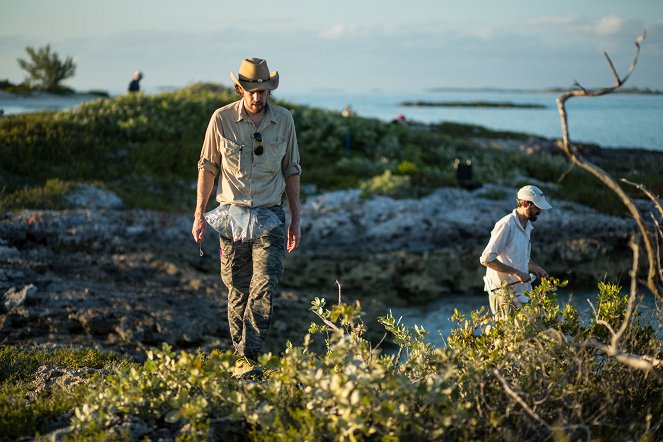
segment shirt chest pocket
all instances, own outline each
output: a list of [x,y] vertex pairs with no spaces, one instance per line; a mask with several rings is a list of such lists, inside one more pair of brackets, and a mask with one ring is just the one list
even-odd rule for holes
[[221,144],[222,164],[224,169],[233,172],[238,172],[242,167],[242,155],[243,145],[222,137]]
[[264,151],[263,155],[258,156],[254,156],[255,166],[264,172],[276,173],[280,171],[282,162],[286,152],[286,140],[284,136],[269,137],[264,144]]

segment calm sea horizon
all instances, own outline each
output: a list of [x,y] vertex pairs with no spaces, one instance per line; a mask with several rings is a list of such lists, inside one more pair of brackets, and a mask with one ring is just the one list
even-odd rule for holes
[[[361,117],[376,118],[383,121],[390,121],[401,114],[411,121],[426,123],[452,122],[483,126],[489,129],[524,133],[547,138],[562,138],[561,125],[556,103],[559,93],[539,92],[465,90],[441,90],[403,93],[375,91],[356,93],[343,91],[289,92],[276,90],[273,97],[295,103],[340,112],[347,104]],[[640,148],[663,151],[663,95],[629,94],[620,93],[596,97],[578,97],[567,100],[567,108],[571,141],[597,144],[605,148]],[[7,115],[44,110],[59,110],[74,107],[94,97],[76,96],[71,97],[13,98],[0,94],[0,106]],[[455,107],[414,107],[401,105],[406,101],[439,102],[488,102],[543,106],[541,108]]]
[[[275,97],[299,104],[308,105],[329,110],[341,111],[347,104],[360,116],[390,121],[398,115],[404,115],[408,120],[426,123],[453,122],[483,126],[489,129],[510,131],[550,138],[562,138],[561,124],[556,102],[559,93],[537,92],[445,90],[441,91],[397,93],[372,92],[360,93],[335,92],[295,93],[274,93]],[[641,148],[663,151],[663,95],[626,94],[620,93],[591,98],[587,97],[573,98],[567,101],[567,109],[571,141],[596,144],[606,148]],[[540,105],[544,108],[444,107],[413,107],[400,105],[406,101],[445,102],[475,102],[482,101],[528,105]]]

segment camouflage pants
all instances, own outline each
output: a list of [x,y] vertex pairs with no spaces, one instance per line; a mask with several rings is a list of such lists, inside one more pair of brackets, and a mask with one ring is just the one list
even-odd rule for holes
[[221,277],[228,290],[228,317],[230,332],[235,354],[255,359],[259,354],[270,326],[272,311],[272,298],[283,275],[283,261],[285,253],[285,215],[282,207],[271,208],[284,223],[268,232],[263,232],[261,236],[251,241],[234,241],[220,235],[221,259]]

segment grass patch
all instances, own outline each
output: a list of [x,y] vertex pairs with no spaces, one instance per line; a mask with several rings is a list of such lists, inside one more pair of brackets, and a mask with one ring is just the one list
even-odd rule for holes
[[6,193],[4,189],[0,194],[0,211],[6,211],[24,208],[43,209],[62,209],[67,207],[65,196],[75,185],[75,183],[55,178],[56,179],[49,179],[41,186],[28,187],[12,192]]
[[49,427],[63,417],[71,414],[83,401],[88,388],[84,385],[71,387],[55,383],[51,389],[41,391],[35,396],[35,384],[38,368],[45,365],[76,369],[87,368],[114,370],[128,364],[127,360],[115,353],[105,353],[91,349],[58,348],[47,350],[31,347],[27,348],[4,345],[0,347],[0,441],[11,441],[44,433]]

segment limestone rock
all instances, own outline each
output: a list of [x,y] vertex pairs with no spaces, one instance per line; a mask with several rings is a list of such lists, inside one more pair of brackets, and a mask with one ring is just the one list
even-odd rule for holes
[[[204,257],[190,236],[192,216],[144,210],[93,209],[88,207],[61,211],[25,211],[0,213],[0,331],[6,343],[41,344],[55,342],[118,350],[142,360],[146,350],[166,342],[177,348],[206,351],[231,349],[228,330],[226,290],[219,278],[218,237],[210,233],[203,242]],[[264,351],[283,352],[286,339],[298,344],[315,318],[308,309],[314,296],[337,300],[337,282],[341,283],[344,302],[361,301],[364,312],[382,315],[391,307],[414,302],[424,303],[451,293],[481,293],[483,269],[478,260],[495,222],[515,208],[515,189],[486,184],[473,192],[456,188],[442,188],[421,199],[363,198],[358,189],[314,195],[304,202],[301,212],[302,242],[300,248],[286,256],[284,277],[274,301],[272,325]],[[553,210],[545,212],[536,223],[532,236],[533,258],[553,275],[577,283],[594,284],[605,277],[615,280],[628,274],[631,255],[626,243],[634,226],[630,220],[602,215],[585,207],[552,199]]]

